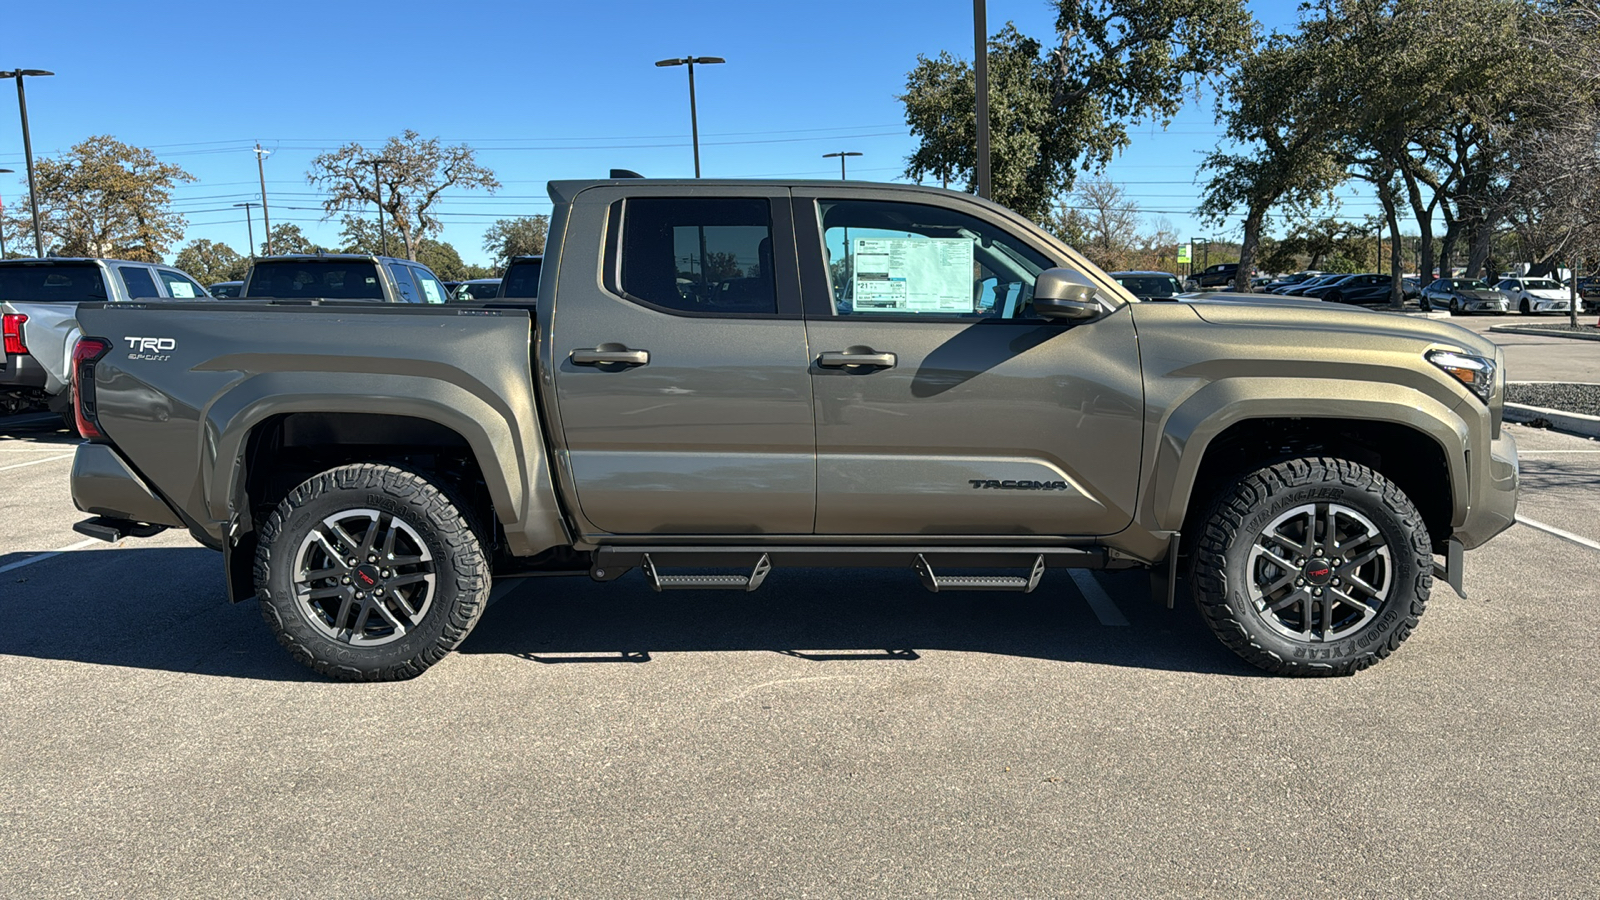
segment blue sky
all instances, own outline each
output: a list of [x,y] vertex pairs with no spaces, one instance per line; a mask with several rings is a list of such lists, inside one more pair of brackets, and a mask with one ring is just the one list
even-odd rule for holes
[[[274,151],[265,164],[273,222],[294,221],[319,243],[337,242],[338,222],[323,221],[318,195],[303,178],[313,156],[353,140],[372,146],[406,128],[473,147],[504,185],[498,193],[454,192],[438,207],[449,240],[468,262],[487,263],[481,235],[494,220],[547,211],[546,180],[601,176],[615,166],[654,176],[693,175],[684,69],[656,69],[654,60],[685,55],[723,56],[727,65],[696,68],[703,172],[707,177],[837,177],[837,162],[820,155],[849,149],[866,155],[849,160],[852,179],[896,180],[914,146],[896,98],[918,56],[946,50],[971,58],[971,3],[966,0],[755,2],[479,2],[281,2],[268,5],[179,2],[145,5],[90,0],[74,4],[70,26],[56,4],[13,4],[0,22],[0,69],[41,67],[58,75],[27,82],[35,157],[54,154],[91,135],[104,134],[147,148],[199,178],[177,190],[177,208],[190,219],[185,240],[203,237],[245,249],[244,211],[230,205],[259,198],[253,143]],[[1147,123],[1106,174],[1126,187],[1151,222],[1162,214],[1185,236],[1226,235],[1193,219],[1195,164],[1219,139],[1210,98],[1191,103],[1167,130]],[[10,203],[25,194],[20,129],[12,83],[0,84],[0,167],[19,171],[0,177],[0,194]],[[1008,21],[1048,44],[1053,32],[1053,6],[1041,0],[988,0],[989,33]],[[1251,8],[1267,26],[1291,26],[1295,4],[1257,0]],[[1354,217],[1372,210],[1356,197],[1343,210]]]

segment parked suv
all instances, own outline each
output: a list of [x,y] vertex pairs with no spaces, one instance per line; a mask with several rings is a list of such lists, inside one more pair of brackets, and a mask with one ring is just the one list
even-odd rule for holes
[[1200,289],[1225,287],[1232,284],[1238,268],[1238,263],[1223,263],[1208,267],[1198,276],[1194,280]]
[[421,263],[396,258],[355,254],[316,254],[257,258],[250,266],[240,297],[247,298],[350,300],[421,304],[445,304],[450,295],[441,280]]
[[42,405],[65,415],[71,425],[68,390],[70,357],[79,332],[76,313],[79,302],[124,302],[138,300],[197,300],[211,297],[196,280],[172,266],[101,258],[54,258],[0,260],[0,324],[3,328],[4,346],[0,354],[0,413],[10,413]]

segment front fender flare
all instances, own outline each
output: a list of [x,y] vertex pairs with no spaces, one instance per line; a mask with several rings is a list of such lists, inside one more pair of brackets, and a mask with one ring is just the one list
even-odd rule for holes
[[1148,491],[1141,500],[1141,520],[1153,523],[1153,529],[1174,530],[1181,528],[1199,469],[1210,442],[1236,423],[1260,419],[1339,419],[1384,422],[1408,427],[1438,443],[1448,464],[1452,503],[1452,524],[1464,522],[1468,506],[1466,458],[1458,449],[1470,445],[1467,424],[1448,406],[1418,389],[1387,383],[1306,378],[1272,378],[1240,377],[1211,382],[1184,400],[1160,423]]

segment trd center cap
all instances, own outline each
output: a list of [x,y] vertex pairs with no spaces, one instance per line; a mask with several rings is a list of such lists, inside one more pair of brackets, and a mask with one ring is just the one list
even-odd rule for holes
[[352,574],[352,582],[358,589],[369,590],[381,584],[381,573],[377,567],[369,564],[358,567]]
[[1330,561],[1319,557],[1309,561],[1303,566],[1302,574],[1307,583],[1316,586],[1327,586],[1333,577],[1333,567]]

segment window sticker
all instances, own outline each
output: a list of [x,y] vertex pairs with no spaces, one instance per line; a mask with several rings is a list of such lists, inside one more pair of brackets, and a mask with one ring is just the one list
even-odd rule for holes
[[173,298],[193,298],[197,296],[190,284],[180,281],[172,281],[168,283],[169,291]]
[[853,308],[857,311],[970,314],[976,311],[974,292],[974,242],[967,238],[920,238],[859,238],[855,240],[852,285]]

